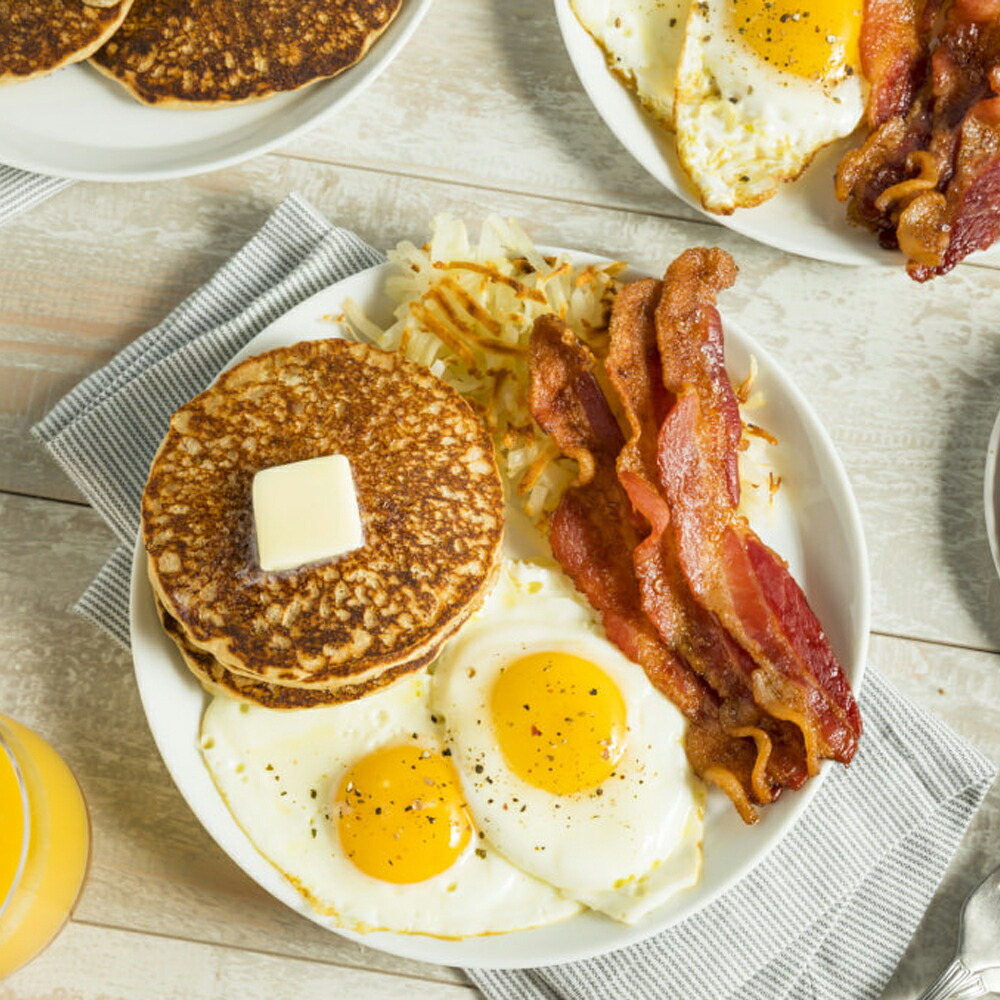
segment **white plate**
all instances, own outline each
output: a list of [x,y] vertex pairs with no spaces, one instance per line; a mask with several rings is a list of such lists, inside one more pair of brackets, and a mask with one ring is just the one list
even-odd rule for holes
[[[869,589],[867,559],[858,510],[839,458],[812,409],[769,355],[731,320],[725,320],[728,363],[734,376],[743,379],[752,354],[759,364],[758,386],[768,401],[759,418],[780,441],[776,458],[785,483],[778,495],[786,500],[765,524],[754,523],[762,537],[786,557],[821,620],[856,691],[864,670],[869,624]],[[746,828],[723,793],[711,790],[706,813],[703,874],[699,885],[664,906],[635,927],[625,927],[590,912],[541,929],[459,941],[383,933],[359,935],[338,930],[353,940],[394,954],[440,964],[469,967],[529,967],[584,958],[636,942],[699,910],[765,857],[807,807],[827,772],[827,768],[801,791],[789,794],[764,811],[759,825]],[[155,740],[174,781],[198,818],[227,854],[266,890],[306,917],[324,923],[297,892],[251,845],[220,798],[199,753],[199,722],[208,699],[159,625],[145,571],[141,537],[136,546],[132,585],[132,651],[140,696]],[[382,265],[332,286],[298,306],[256,337],[238,357],[301,340],[339,335],[340,326],[326,317],[339,315],[343,301],[351,297],[380,322],[390,315],[381,287],[391,265]],[[597,259],[588,255],[573,254],[578,263]]]
[[[576,18],[569,0],[555,0],[556,12],[565,47],[586,92],[602,119],[629,153],[662,185],[707,217],[743,235],[770,246],[807,257],[837,263],[857,265],[890,264],[901,269],[905,260],[900,253],[881,249],[873,233],[847,222],[845,205],[835,198],[832,181],[840,158],[853,144],[851,139],[840,140],[819,153],[807,171],[794,183],[785,185],[773,199],[755,208],[739,210],[726,217],[705,212],[676,156],[673,136],[656,123],[621,81],[610,72],[601,49]],[[968,258],[981,263],[1000,264],[1000,249],[995,248]]]
[[163,109],[141,105],[123,87],[86,63],[74,64],[36,81],[0,88],[0,162],[50,175],[97,181],[142,181],[183,176],[230,166],[287,142],[351,99],[378,76],[407,41],[430,6],[431,0],[404,0],[394,20],[361,61],[334,78],[312,84],[299,91],[240,107],[198,110]]

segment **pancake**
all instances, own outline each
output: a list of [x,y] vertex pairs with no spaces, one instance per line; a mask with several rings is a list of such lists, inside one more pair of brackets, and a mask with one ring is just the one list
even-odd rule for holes
[[157,599],[156,608],[165,632],[176,644],[186,665],[206,690],[213,695],[220,693],[276,710],[296,710],[352,701],[387,686],[402,677],[423,668],[433,660],[436,654],[422,657],[417,661],[382,671],[378,677],[363,683],[345,684],[333,689],[296,687],[259,682],[226,669],[210,654],[192,645],[176,620],[169,615]]
[[226,106],[261,100],[277,93],[297,90],[316,80],[332,77],[358,62],[394,18],[402,0],[135,0],[131,13],[113,39],[93,56],[93,65],[126,87],[141,102],[166,107],[201,107]]
[[[143,532],[153,590],[192,646],[211,655],[225,670],[264,683],[315,688],[371,684],[394,667],[418,668],[478,608],[495,579],[504,524],[504,497],[491,437],[467,401],[420,365],[361,344],[334,339],[304,342],[251,358],[234,367],[177,412],[151,467],[142,502]],[[365,534],[364,546],[337,559],[282,572],[263,572],[256,561],[251,490],[254,474],[263,468],[336,453],[350,460]]]
[[48,74],[66,65],[85,59],[106,42],[122,23],[134,0],[10,0],[3,0],[0,5],[0,85],[20,83]]

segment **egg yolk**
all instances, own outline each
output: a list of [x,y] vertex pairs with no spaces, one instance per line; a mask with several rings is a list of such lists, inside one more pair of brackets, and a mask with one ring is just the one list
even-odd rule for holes
[[822,79],[830,77],[846,66],[854,68],[859,64],[858,41],[862,20],[862,5],[860,0],[826,0],[822,3],[809,3],[802,0],[730,0],[736,30],[746,44],[766,62],[785,72],[811,79]]
[[502,752],[512,770],[529,784],[559,796],[594,788],[611,776],[625,749],[626,709],[621,693],[608,675],[593,663],[571,654],[546,652],[530,654],[505,666],[491,691],[491,713]]
[[421,882],[448,869],[459,857],[471,839],[472,827],[454,766],[441,753],[410,745],[384,747],[355,762],[342,780],[334,802],[341,845],[348,858],[364,873],[382,881],[399,884]]

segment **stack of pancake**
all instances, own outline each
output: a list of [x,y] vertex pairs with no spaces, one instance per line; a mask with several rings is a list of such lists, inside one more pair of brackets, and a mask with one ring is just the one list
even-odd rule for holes
[[[275,708],[300,708],[355,699],[426,665],[480,604],[495,580],[504,523],[504,494],[489,433],[464,398],[425,369],[400,357],[356,343],[335,339],[304,342],[253,357],[235,366],[177,412],[151,467],[142,502],[142,526],[149,573],[162,622],[190,668],[209,690],[219,690]],[[344,454],[350,462],[364,531],[363,546],[339,557],[279,572],[264,572],[257,563],[251,486],[257,470],[331,454]]]
[[253,102],[337,75],[360,60],[393,19],[402,0],[30,0],[0,4],[0,84],[29,80],[90,56],[94,66],[123,85],[137,100],[157,106],[206,108]]

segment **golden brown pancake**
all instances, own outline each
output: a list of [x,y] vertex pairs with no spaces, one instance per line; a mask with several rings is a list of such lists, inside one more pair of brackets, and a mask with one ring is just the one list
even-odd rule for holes
[[[387,670],[430,657],[479,605],[494,581],[504,523],[504,497],[490,435],[464,398],[425,369],[398,356],[341,339],[305,342],[248,359],[222,375],[214,385],[179,410],[152,465],[142,502],[143,529],[153,590],[189,642],[231,672],[263,683],[324,688],[374,683]],[[254,474],[262,468],[337,453],[350,460],[365,534],[364,546],[337,559],[282,572],[263,572],[256,561],[251,491]]]
[[24,82],[42,76],[71,63],[87,58],[116,31],[131,7],[133,0],[15,0],[0,0],[0,85]]
[[436,654],[423,657],[416,661],[382,671],[378,677],[367,682],[355,684],[345,684],[333,689],[296,687],[264,683],[229,671],[210,654],[198,649],[190,643],[176,619],[167,614],[160,601],[156,599],[156,609],[165,632],[176,644],[186,665],[206,690],[213,695],[221,693],[276,710],[292,710],[310,708],[355,700],[389,685],[399,678],[421,669],[431,662]]
[[93,65],[125,86],[141,102],[168,107],[209,107],[257,101],[280,92],[294,91],[318,79],[333,77],[360,60],[394,17],[402,0],[135,0],[131,13],[113,39],[92,57]]

